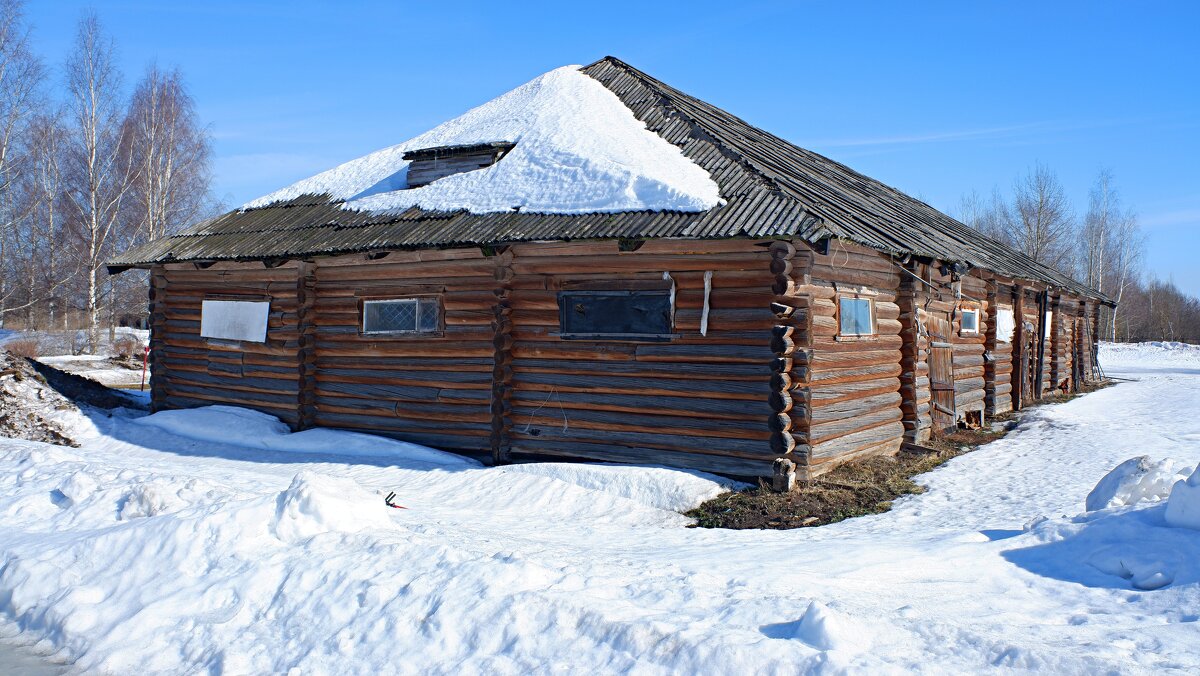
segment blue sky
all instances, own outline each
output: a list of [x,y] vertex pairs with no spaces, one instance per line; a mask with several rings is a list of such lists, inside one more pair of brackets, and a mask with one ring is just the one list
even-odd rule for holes
[[1200,296],[1200,268],[1193,258],[1200,245],[1200,2],[930,2],[926,3],[692,2],[526,3],[208,0],[204,2],[32,0],[28,8],[37,51],[53,65],[65,58],[81,11],[93,6],[116,42],[130,84],[150,62],[182,68],[215,141],[215,191],[232,206],[339,163],[408,138],[555,67],[614,55],[680,89],[709,101],[779,136],[838,160],[951,212],[965,192],[1010,188],[1014,179],[1038,161],[1056,170],[1079,214],[1086,209],[1088,189],[1102,166],[1112,170],[1124,200],[1138,211],[1149,239],[1148,268]]

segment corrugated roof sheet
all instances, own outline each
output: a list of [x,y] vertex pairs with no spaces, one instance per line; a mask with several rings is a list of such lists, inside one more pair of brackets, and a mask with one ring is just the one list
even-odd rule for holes
[[433,212],[414,207],[398,213],[367,213],[344,209],[327,195],[307,195],[255,209],[236,210],[129,251],[109,263],[113,271],[163,262],[195,260],[247,260],[392,249],[505,243],[532,240],[683,237],[702,238],[797,236],[813,244],[828,237],[853,241],[887,253],[916,255],[947,261],[961,261],[1014,278],[1031,279],[1108,302],[1107,297],[1009,247],[988,238],[922,202],[832,160],[771,135],[718,108],[683,93],[609,56],[582,69],[613,92],[647,127],[681,149],[683,154],[711,174],[727,204],[702,213],[646,212],[563,215],[516,212],[484,214]]

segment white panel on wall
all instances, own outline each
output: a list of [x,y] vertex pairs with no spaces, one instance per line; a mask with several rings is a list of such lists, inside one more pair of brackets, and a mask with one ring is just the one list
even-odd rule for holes
[[1045,325],[1044,338],[1048,339],[1051,337],[1051,333],[1053,318],[1053,311],[1046,311]]
[[265,343],[269,309],[269,301],[245,301],[203,300],[200,337]]
[[996,317],[996,338],[998,342],[1011,342],[1015,331],[1015,319],[1012,307],[998,306]]

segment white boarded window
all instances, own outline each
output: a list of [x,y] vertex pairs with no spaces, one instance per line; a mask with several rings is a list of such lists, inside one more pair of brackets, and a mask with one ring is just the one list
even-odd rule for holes
[[363,302],[363,320],[362,329],[363,333],[432,333],[440,330],[440,305],[436,297],[391,299],[383,300],[368,300]]
[[997,310],[995,321],[996,321],[996,340],[999,342],[1011,343],[1015,330],[1015,319],[1013,310],[1009,307],[1000,306]]
[[200,335],[205,338],[254,342],[265,342],[266,338],[269,308],[269,301],[202,300],[202,309]]
[[977,309],[963,309],[961,316],[961,333],[966,334],[977,334],[979,331],[979,323],[980,311]]
[[874,335],[875,331],[873,312],[873,304],[870,299],[862,298],[842,297],[839,301],[839,315],[840,335],[845,336],[863,336]]

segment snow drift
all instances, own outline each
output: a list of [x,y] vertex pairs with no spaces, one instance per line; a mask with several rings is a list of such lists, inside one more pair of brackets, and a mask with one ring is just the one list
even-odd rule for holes
[[1178,527],[1200,530],[1200,465],[1189,476],[1175,483],[1170,495],[1164,516],[1168,524]]
[[[502,212],[519,208],[527,212],[568,214],[649,210],[697,212],[710,209],[721,203],[718,186],[705,171],[684,156],[680,149],[646,128],[614,94],[573,65],[551,71],[493,100],[408,141],[349,162],[245,204],[244,210],[307,194],[328,194],[337,200],[346,200],[344,208],[378,212],[396,211],[416,206],[429,210],[466,210],[476,213]],[[515,147],[491,167],[449,176],[417,188],[408,189],[406,152],[424,148],[500,141],[516,143]]]
[[238,445],[243,447],[290,453],[334,455],[353,457],[376,457],[453,468],[480,467],[479,463],[465,457],[419,445],[367,434],[323,428],[317,428],[292,433],[287,425],[274,416],[249,409],[224,405],[213,405],[194,409],[162,411],[130,421],[135,424],[155,428],[177,436],[196,440]]
[[1107,474],[1088,495],[1085,504],[1087,511],[1093,511],[1118,506],[1132,505],[1142,501],[1158,502],[1168,498],[1176,481],[1187,476],[1186,466],[1171,459],[1166,459],[1154,462],[1147,456],[1141,456],[1123,462]]

